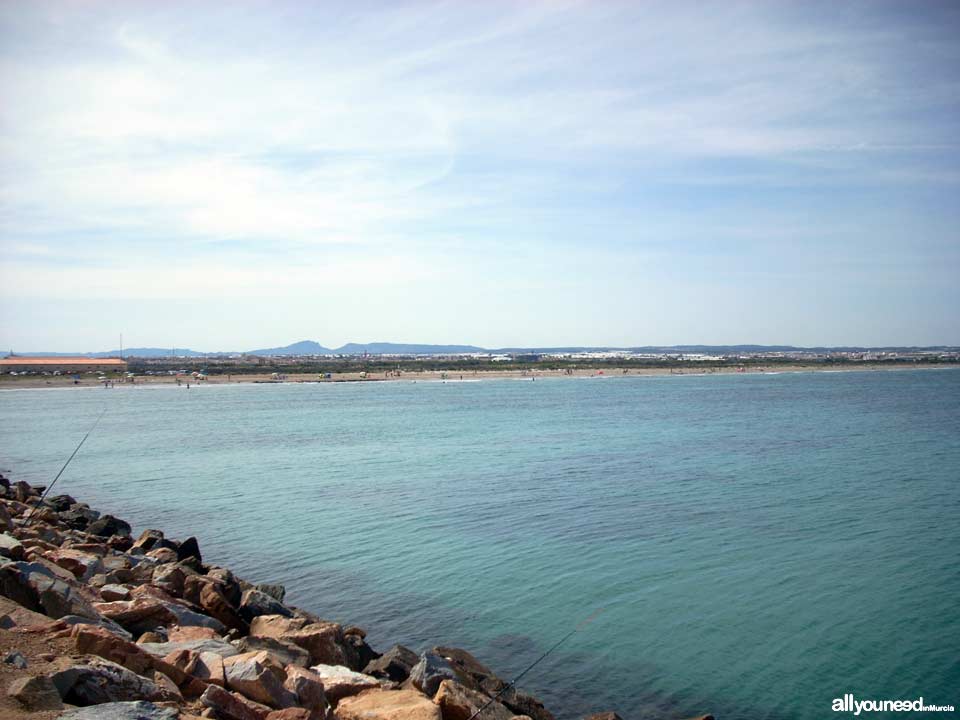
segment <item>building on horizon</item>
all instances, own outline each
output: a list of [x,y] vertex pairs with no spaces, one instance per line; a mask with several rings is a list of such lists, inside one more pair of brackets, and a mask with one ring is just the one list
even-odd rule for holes
[[60,357],[24,357],[12,355],[0,360],[0,373],[21,372],[59,372],[64,374],[90,372],[127,372],[127,362],[118,358]]

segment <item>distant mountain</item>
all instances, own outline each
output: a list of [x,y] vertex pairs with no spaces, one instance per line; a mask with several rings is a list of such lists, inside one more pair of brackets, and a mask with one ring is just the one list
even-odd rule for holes
[[[880,352],[957,351],[955,346],[904,346],[870,347],[839,346],[829,347],[802,347],[779,345],[692,345],[615,347],[611,346],[509,347],[490,349],[469,345],[408,344],[383,342],[363,343],[348,343],[333,350],[314,341],[305,340],[285,346],[247,351],[243,353],[232,351],[203,352],[185,348],[163,348],[151,347],[125,348],[122,354],[125,358],[203,357],[240,354],[265,356],[360,355],[366,353],[372,355],[441,355],[474,353],[535,354],[620,351],[640,353],[687,354],[704,354],[708,355],[771,352],[856,352]],[[120,349],[103,352],[15,352],[19,356],[48,357],[77,356],[95,358],[120,357]]]
[[334,351],[321,345],[314,341],[305,340],[282,347],[270,348],[249,351],[245,354],[256,355],[270,356],[277,355],[324,355],[333,354],[340,351]]
[[443,345],[421,344],[405,344],[382,342],[360,344],[356,343],[348,343],[332,351],[337,354],[407,354],[411,355],[475,353],[488,352],[483,348],[470,345]]

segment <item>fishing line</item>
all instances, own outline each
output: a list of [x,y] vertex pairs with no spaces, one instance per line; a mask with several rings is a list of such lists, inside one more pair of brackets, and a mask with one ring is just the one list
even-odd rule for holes
[[44,491],[33,508],[24,520],[24,527],[27,527],[33,515],[39,508],[45,498],[51,490],[89,436],[97,426],[106,412],[107,408],[105,406],[103,410],[100,414],[93,425],[84,436],[73,452],[64,464],[53,480]]
[[471,715],[467,720],[473,720],[478,716],[508,690],[512,687],[526,674],[561,645],[571,637],[585,627],[601,613],[604,611],[604,608],[599,608],[581,622],[572,630],[551,647],[506,685],[495,695],[489,699],[486,703]]

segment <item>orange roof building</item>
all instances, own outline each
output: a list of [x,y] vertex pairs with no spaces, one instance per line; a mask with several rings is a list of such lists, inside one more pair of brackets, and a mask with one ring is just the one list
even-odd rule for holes
[[118,358],[60,357],[27,357],[11,356],[0,360],[0,373],[20,372],[53,372],[70,373],[93,372],[123,372],[127,370],[127,362]]

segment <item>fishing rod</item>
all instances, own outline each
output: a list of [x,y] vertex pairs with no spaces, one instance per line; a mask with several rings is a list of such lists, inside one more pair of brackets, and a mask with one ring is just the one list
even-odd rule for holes
[[488,707],[493,703],[508,690],[516,685],[518,681],[532,669],[571,637],[585,627],[604,611],[604,608],[599,608],[586,618],[545,652],[512,680],[503,687],[497,694],[492,697],[482,706],[471,715],[467,720],[474,720]]
[[104,407],[103,411],[99,415],[93,425],[84,436],[52,481],[44,491],[33,508],[24,520],[24,527],[28,527],[33,514],[38,510],[46,497],[87,439],[99,423],[108,408]]

